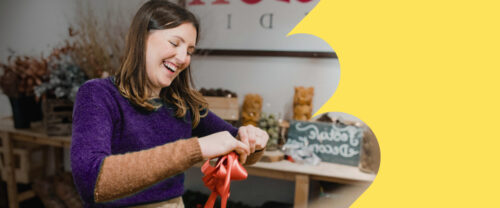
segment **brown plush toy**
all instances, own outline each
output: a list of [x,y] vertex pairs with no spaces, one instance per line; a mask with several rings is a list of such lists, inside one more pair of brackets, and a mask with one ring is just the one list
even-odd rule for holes
[[314,93],[314,89],[313,87],[305,88],[301,86],[297,87],[295,87],[294,104],[294,114],[293,118],[296,120],[308,120],[311,118],[312,110],[312,100]]
[[262,108],[262,104],[263,100],[261,96],[257,94],[247,94],[244,99],[243,105],[242,108],[242,125],[252,125],[257,126],[257,122],[259,121],[261,114]]

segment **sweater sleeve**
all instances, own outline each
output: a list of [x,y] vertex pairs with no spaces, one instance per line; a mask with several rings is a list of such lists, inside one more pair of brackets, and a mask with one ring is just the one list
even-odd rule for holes
[[200,122],[197,127],[193,129],[193,135],[199,137],[201,137],[209,135],[215,133],[223,131],[229,131],[229,132],[232,136],[236,137],[238,133],[238,129],[233,126],[216,115],[212,112],[208,110],[208,114],[204,117],[200,119]]
[[95,82],[89,81],[80,87],[76,97],[74,105],[72,129],[72,141],[70,150],[71,164],[72,171],[76,187],[83,200],[87,202],[94,202],[94,191],[97,178],[101,165],[105,157],[111,155],[111,144],[113,121],[112,114],[109,106],[106,105],[111,97]]
[[118,155],[113,155],[105,158],[99,174],[95,191],[95,202],[104,202],[124,197],[130,195],[150,186],[168,177],[181,173],[198,162],[202,161],[202,157],[201,152],[197,138],[190,138],[192,139],[180,140],[150,149]]
[[[217,132],[224,131],[229,131],[233,137],[237,137],[238,133],[238,129],[222,119],[210,111],[206,114],[208,115],[201,119],[199,124],[193,131],[193,135],[200,137],[206,136]],[[255,163],[259,161],[263,154],[263,150],[261,151],[257,151],[253,153],[248,156],[245,165],[250,165]]]

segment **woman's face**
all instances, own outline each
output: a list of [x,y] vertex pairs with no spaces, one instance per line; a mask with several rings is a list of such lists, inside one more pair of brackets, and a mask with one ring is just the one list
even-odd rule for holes
[[168,87],[172,82],[190,63],[191,55],[194,51],[195,47],[197,33],[195,27],[190,23],[184,23],[174,28],[159,30],[151,30],[148,35],[146,42],[146,70],[149,81],[153,84],[153,96],[158,96],[161,88]]

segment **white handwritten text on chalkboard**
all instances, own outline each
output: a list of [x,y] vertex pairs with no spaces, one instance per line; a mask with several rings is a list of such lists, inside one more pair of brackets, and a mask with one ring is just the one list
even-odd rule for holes
[[318,155],[323,161],[328,162],[340,163],[350,165],[357,165],[359,161],[361,141],[363,136],[363,132],[361,128],[355,126],[341,125],[333,123],[310,122],[294,121],[291,124],[288,135],[288,143],[293,144],[299,144],[303,145]]
[[310,124],[304,127],[300,125],[304,123],[298,123],[297,122],[296,127],[298,131],[306,131],[310,129],[313,131],[309,131],[308,139],[312,140],[317,140],[321,143],[325,140],[330,141],[341,142],[345,142],[349,141],[349,144],[353,146],[358,146],[360,142],[358,137],[353,137],[349,138],[349,133],[353,133],[357,130],[353,128],[347,128],[343,131],[339,131],[335,128],[331,128],[329,132],[320,132],[316,126],[311,124]]

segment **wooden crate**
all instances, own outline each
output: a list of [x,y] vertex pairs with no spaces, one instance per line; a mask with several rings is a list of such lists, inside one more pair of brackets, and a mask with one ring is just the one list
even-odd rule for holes
[[[16,178],[16,182],[19,183],[27,184],[32,182],[34,178],[44,175],[45,165],[45,159],[47,156],[47,151],[46,147],[38,145],[28,145],[24,144],[21,145],[25,147],[13,147],[14,172]],[[7,172],[5,168],[4,154],[5,150],[1,145],[0,147],[0,168],[2,176],[2,180],[6,181],[5,180],[7,177]],[[20,146],[19,144],[15,146]]]
[[71,135],[72,125],[73,102],[68,100],[58,99],[47,99],[42,102],[43,118],[44,127],[48,136],[66,136]]
[[240,120],[239,119],[239,107],[238,100],[235,96],[231,98],[223,97],[204,96],[204,97],[207,101],[209,106],[209,109],[218,116],[225,120],[234,121]]

